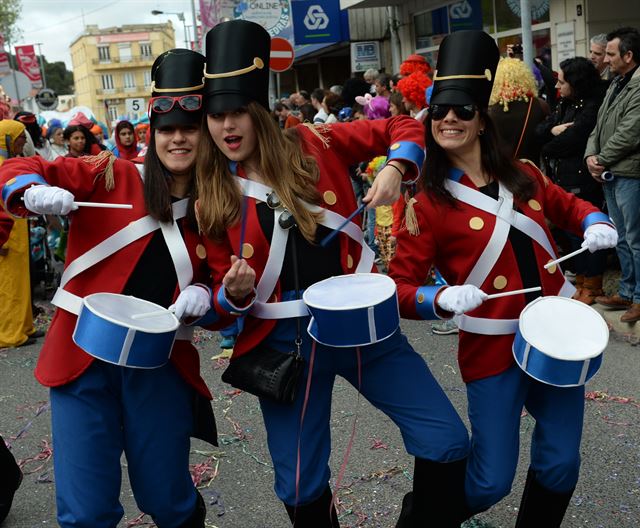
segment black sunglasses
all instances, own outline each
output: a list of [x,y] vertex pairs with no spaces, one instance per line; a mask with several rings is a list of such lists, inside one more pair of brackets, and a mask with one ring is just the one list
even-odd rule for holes
[[445,118],[448,114],[450,110],[453,110],[456,116],[463,121],[469,121],[473,119],[478,110],[477,106],[472,104],[466,105],[454,105],[434,104],[429,107],[428,110],[432,120],[439,121]]

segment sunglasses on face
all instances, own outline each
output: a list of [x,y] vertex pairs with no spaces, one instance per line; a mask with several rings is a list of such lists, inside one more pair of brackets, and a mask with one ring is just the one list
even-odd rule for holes
[[196,111],[201,109],[202,105],[202,95],[196,94],[197,95],[169,96],[162,96],[152,97],[149,101],[149,111],[162,114],[171,111],[177,103],[182,110],[189,111]]
[[469,121],[474,118],[478,109],[475,105],[444,105],[434,104],[429,107],[429,113],[431,116],[432,120],[437,121],[444,119],[448,114],[450,110],[453,110],[456,116],[463,121]]

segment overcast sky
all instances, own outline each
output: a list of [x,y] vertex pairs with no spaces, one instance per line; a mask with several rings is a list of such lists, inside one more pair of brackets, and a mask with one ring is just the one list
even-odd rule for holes
[[[71,70],[69,46],[83,31],[85,25],[96,24],[101,28],[131,24],[150,23],[163,23],[170,20],[175,28],[176,46],[184,47],[184,38],[183,23],[174,15],[152,15],[151,10],[159,10],[167,12],[184,12],[187,27],[192,25],[191,0],[22,0],[22,11],[18,25],[22,32],[22,38],[15,44],[29,44],[42,43],[41,50],[48,62],[64,61]],[[197,9],[199,5],[198,0],[194,0]],[[187,28],[191,35],[193,30]]]

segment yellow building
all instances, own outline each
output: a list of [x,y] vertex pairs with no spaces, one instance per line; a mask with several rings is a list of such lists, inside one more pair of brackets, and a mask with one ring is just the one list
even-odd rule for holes
[[131,120],[139,119],[146,113],[148,100],[151,89],[151,67],[156,57],[165,51],[176,47],[174,31],[171,21],[163,24],[144,24],[126,25],[101,29],[96,25],[87,25],[83,33],[71,43],[70,48],[75,88],[75,104],[90,107],[98,120],[105,121],[110,125],[121,115]]

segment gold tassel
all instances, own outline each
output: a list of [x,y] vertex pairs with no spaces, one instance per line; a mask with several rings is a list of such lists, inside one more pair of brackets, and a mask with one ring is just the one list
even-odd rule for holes
[[303,126],[307,127],[322,143],[325,149],[329,149],[330,138],[324,135],[330,130],[330,126],[323,124],[313,125],[315,124],[304,122]]
[[416,236],[420,235],[420,230],[418,221],[414,206],[417,202],[416,198],[411,197],[406,204],[405,213],[405,223],[407,230],[411,235]]
[[[94,180],[94,184],[99,179],[103,177],[105,181],[105,188],[108,192],[115,188],[115,182],[113,166],[117,158],[108,150],[105,150],[94,156],[86,156],[79,158],[86,163],[90,164],[94,167],[100,169]],[[102,168],[100,165],[106,165]]]

